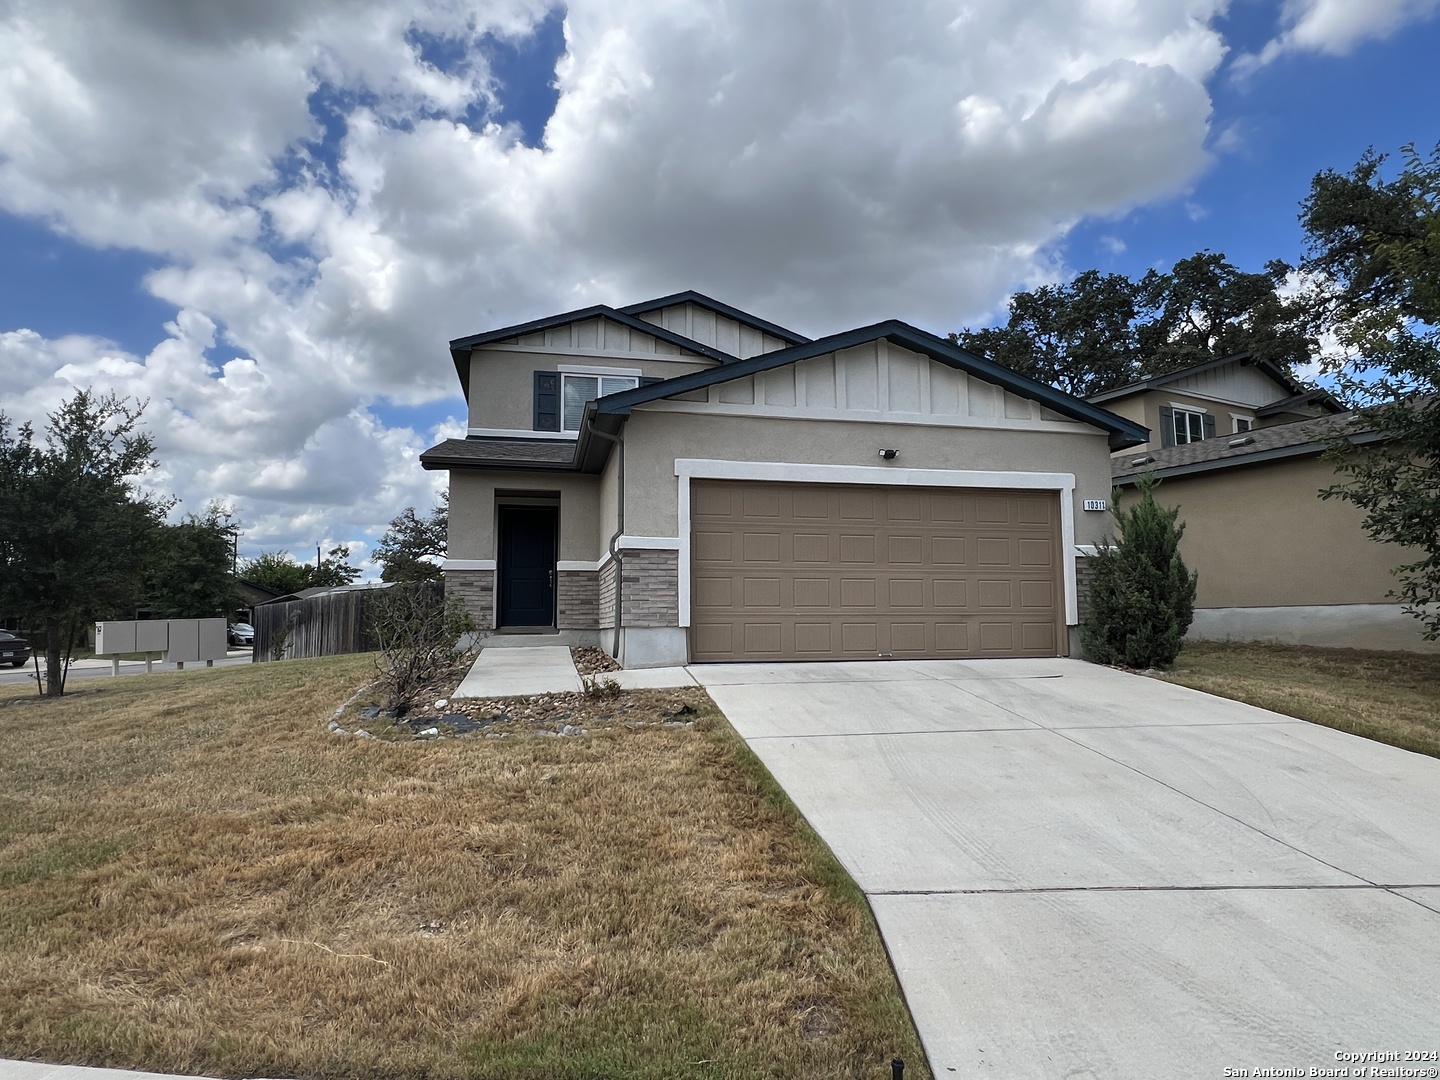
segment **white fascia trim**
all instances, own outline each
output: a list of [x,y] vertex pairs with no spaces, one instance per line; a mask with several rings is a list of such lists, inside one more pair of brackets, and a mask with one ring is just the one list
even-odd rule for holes
[[691,571],[691,481],[697,479],[745,479],[780,482],[904,486],[1012,489],[1056,491],[1059,496],[1061,515],[1061,544],[1065,600],[1065,619],[1068,626],[1078,625],[1078,604],[1074,510],[1075,474],[1059,473],[892,468],[774,462],[752,462],[706,459],[675,459],[675,473],[678,479],[679,563],[679,626],[689,627],[691,615],[690,577]]
[[682,539],[678,537],[665,537],[622,535],[617,540],[615,545],[618,550],[632,549],[677,550],[682,549]]
[[1078,555],[1085,557],[1093,557],[1098,554],[1098,545],[1075,545],[1075,550]]
[[574,365],[558,364],[556,370],[561,373],[588,375],[592,374],[637,377],[643,376],[643,370],[638,368],[620,368],[595,365]]
[[1173,408],[1189,412],[1193,412],[1203,414],[1208,413],[1208,409],[1202,406],[1171,401],[1169,404]]
[[467,431],[468,436],[494,437],[516,439],[574,440],[578,438],[578,431],[537,431],[525,429],[495,429],[475,427],[469,427]]
[[635,409],[697,414],[739,416],[812,421],[831,421],[928,427],[965,428],[1095,434],[1099,429],[1079,422],[969,416],[961,417],[916,413],[884,412],[873,410],[814,409],[791,406],[760,406],[718,402],[689,402],[670,399],[661,399],[636,405]]
[[495,570],[497,565],[495,559],[458,559],[446,558],[442,564],[442,570]]
[[595,348],[567,348],[540,346],[506,345],[493,344],[480,347],[477,351],[491,351],[534,354],[539,355],[572,357],[581,359],[602,357],[606,360],[617,360],[714,365],[718,362],[702,354],[686,353],[669,354],[603,350]]

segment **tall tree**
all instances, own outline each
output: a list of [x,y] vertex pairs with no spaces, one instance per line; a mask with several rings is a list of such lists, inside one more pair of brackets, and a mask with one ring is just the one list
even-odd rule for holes
[[963,331],[949,335],[952,342],[1025,375],[1082,397],[1133,381],[1141,370],[1134,322],[1137,317],[1137,286],[1124,275],[1085,271],[1068,284],[1040,286],[1035,290],[1013,294],[1009,302],[1009,316],[1005,326]]
[[381,577],[386,582],[408,582],[439,579],[442,573],[439,563],[432,560],[443,559],[446,553],[449,507],[448,492],[442,492],[433,508],[426,517],[420,517],[414,507],[408,507],[392,521],[375,548],[375,557],[383,566]]
[[226,615],[240,603],[232,570],[232,545],[236,527],[228,509],[212,502],[202,515],[189,514],[177,524],[163,526],[155,537],[145,599],[153,615],[164,618],[202,618]]
[[1333,332],[1345,354],[1328,364],[1345,396],[1360,407],[1352,430],[1370,430],[1382,441],[1363,445],[1339,437],[1331,452],[1345,481],[1325,492],[1325,497],[1346,499],[1365,511],[1364,525],[1374,539],[1412,547],[1421,557],[1395,568],[1400,587],[1392,593],[1421,623],[1424,638],[1440,639],[1440,148],[1426,156],[1407,145],[1398,174],[1388,180],[1382,175],[1387,156],[1368,151],[1348,174],[1327,170],[1315,176],[1299,217],[1307,233],[1308,251],[1300,266],[1312,283],[1305,300],[1316,329]]
[[1289,267],[1273,261],[1263,273],[1242,272],[1219,253],[1203,251],[1175,263],[1169,272],[1149,270],[1138,284],[1139,317],[1136,332],[1141,365],[1146,375],[1161,374],[1206,361],[1245,353],[1275,362],[1285,369],[1308,362],[1313,347],[1297,308],[1279,294],[1277,287],[1284,279]]
[[11,420],[0,412],[0,609],[39,630],[46,659],[45,695],[58,697],[64,693],[66,671],[75,646],[92,621],[132,611],[141,597],[153,539],[173,502],[142,491],[136,478],[154,468],[152,438],[139,427],[144,404],[85,390],[78,392],[49,417],[43,446],[28,424],[13,430]]
[[1009,301],[1009,316],[1004,326],[950,334],[953,342],[1028,376],[1083,397],[1211,359],[1246,353],[1289,367],[1308,361],[1313,344],[1296,307],[1278,289],[1289,267],[1272,262],[1263,273],[1242,272],[1221,254],[1203,251],[1176,263],[1169,272],[1150,270],[1137,283],[1124,275],[1085,271],[1068,284],[1048,285],[1014,294]]
[[241,563],[239,575],[242,579],[283,594],[310,588],[332,588],[352,583],[359,577],[361,570],[349,563],[349,545],[336,545],[315,566],[296,562],[286,550],[265,553]]

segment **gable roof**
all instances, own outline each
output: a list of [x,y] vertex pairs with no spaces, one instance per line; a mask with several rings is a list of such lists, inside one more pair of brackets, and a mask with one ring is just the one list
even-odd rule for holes
[[[1268,376],[1294,396],[1315,392],[1315,388],[1302,384],[1280,366],[1271,361],[1253,357],[1248,353],[1239,353],[1153,376],[1110,390],[1091,395],[1086,400],[1092,403],[1099,403],[1166,386],[1185,378],[1233,363],[1254,367]],[[1335,411],[1342,411],[1337,403]]]
[[1380,438],[1377,434],[1357,425],[1358,417],[1353,412],[1337,416],[1327,416],[1260,428],[1230,436],[1220,436],[1164,449],[1119,456],[1113,459],[1112,476],[1116,484],[1126,485],[1149,471],[1161,479],[1323,453],[1338,435],[1344,434],[1354,443],[1375,442]]
[[734,320],[742,324],[777,337],[791,345],[804,344],[812,339],[692,290],[688,290],[621,308],[623,313],[638,316],[668,307],[686,303],[690,303]]
[[736,362],[736,358],[730,354],[640,319],[627,311],[603,305],[593,305],[589,307],[451,340],[449,346],[463,393],[468,401],[469,379],[469,353],[474,348],[531,333],[599,317],[608,319],[724,365]]
[[950,342],[898,320],[889,320],[703,371],[689,373],[598,399],[586,409],[598,429],[612,435],[634,406],[755,374],[829,353],[883,339],[991,383],[1070,418],[1108,431],[1112,451],[1149,441],[1149,429],[1071,395],[964,350]]

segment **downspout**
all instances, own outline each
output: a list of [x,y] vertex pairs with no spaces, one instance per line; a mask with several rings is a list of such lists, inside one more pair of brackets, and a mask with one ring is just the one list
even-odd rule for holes
[[592,423],[590,433],[612,443],[617,447],[617,529],[608,542],[608,552],[615,565],[615,587],[614,614],[615,622],[611,654],[618,662],[623,606],[623,563],[618,541],[624,533],[625,517],[625,449],[623,435],[612,435],[599,430]]

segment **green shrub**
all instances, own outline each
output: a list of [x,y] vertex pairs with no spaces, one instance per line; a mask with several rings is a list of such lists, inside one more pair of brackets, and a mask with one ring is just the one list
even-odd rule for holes
[[1082,646],[1093,661],[1139,669],[1168,667],[1174,662],[1193,617],[1198,575],[1188,571],[1177,550],[1185,526],[1178,519],[1179,508],[1167,509],[1156,504],[1153,491],[1159,482],[1149,473],[1136,483],[1140,501],[1126,510],[1114,499],[1119,544],[1101,543],[1092,561],[1094,569],[1088,593],[1088,609],[1080,630]]

